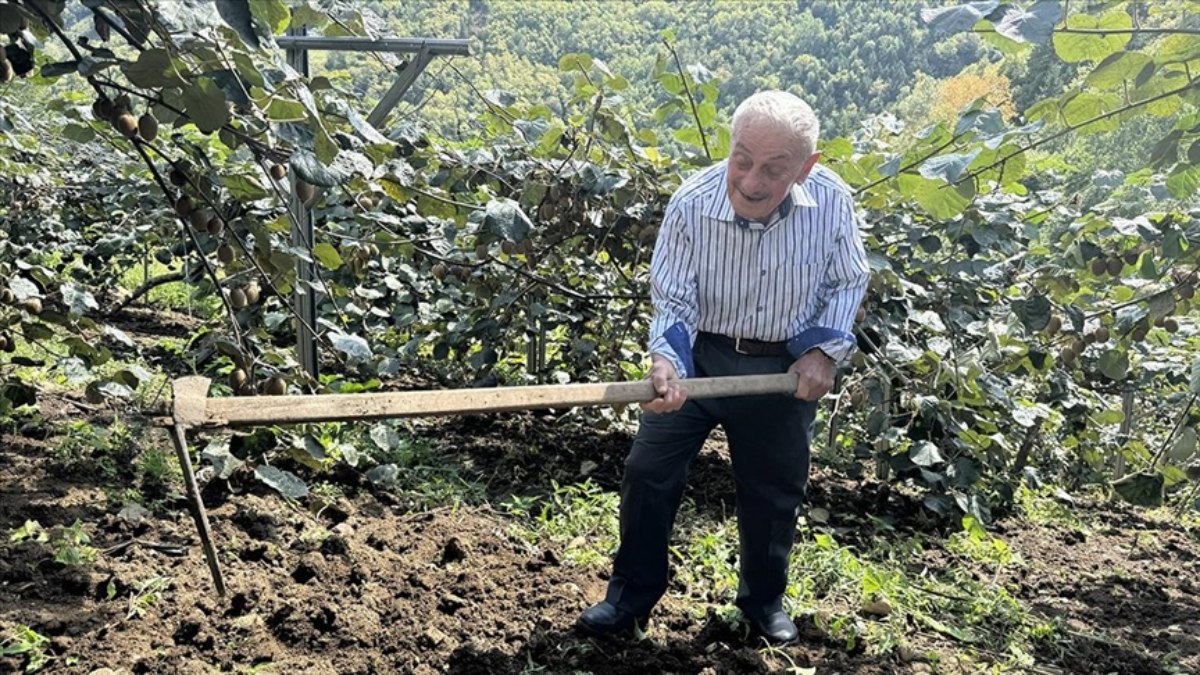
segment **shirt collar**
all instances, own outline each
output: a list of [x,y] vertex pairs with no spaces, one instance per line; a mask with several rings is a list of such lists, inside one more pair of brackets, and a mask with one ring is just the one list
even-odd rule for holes
[[[765,229],[764,225],[755,221],[750,221],[737,216],[728,197],[726,184],[727,160],[722,165],[720,171],[720,180],[715,182],[713,190],[714,194],[704,210],[704,215],[711,218],[737,224],[741,227],[747,227],[753,229]],[[790,216],[796,206],[812,208],[818,206],[816,201],[806,187],[807,180],[797,185],[793,185],[781,204],[777,213],[780,219]]]

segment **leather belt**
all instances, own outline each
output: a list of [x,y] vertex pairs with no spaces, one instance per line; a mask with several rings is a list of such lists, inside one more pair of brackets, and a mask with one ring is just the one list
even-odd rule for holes
[[732,348],[736,353],[749,356],[766,357],[789,356],[786,341],[773,342],[756,340],[745,338],[737,338],[715,333],[700,333],[703,335]]

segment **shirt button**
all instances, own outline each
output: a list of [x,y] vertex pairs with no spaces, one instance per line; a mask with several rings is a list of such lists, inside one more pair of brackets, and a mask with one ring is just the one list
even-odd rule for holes
[[762,312],[764,308],[761,306],[759,306],[755,308],[757,312]]
[[767,270],[766,269],[762,269],[760,273],[760,276],[763,276],[767,274]]

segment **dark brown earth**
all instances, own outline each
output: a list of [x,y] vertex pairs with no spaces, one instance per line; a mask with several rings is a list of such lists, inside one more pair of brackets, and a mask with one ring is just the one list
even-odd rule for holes
[[[570,627],[579,612],[604,594],[605,570],[564,565],[557,550],[534,550],[508,536],[508,519],[484,503],[409,513],[400,501],[351,478],[346,497],[317,515],[292,505],[255,483],[211,486],[205,497],[229,588],[228,597],[216,597],[184,501],[176,497],[172,514],[132,523],[117,514],[92,476],[59,471],[51,459],[55,435],[37,439],[58,421],[83,415],[82,407],[47,398],[39,426],[9,429],[0,441],[0,527],[6,535],[30,519],[50,528],[81,520],[101,554],[94,564],[67,568],[48,559],[45,547],[28,541],[0,543],[0,635],[24,624],[50,639],[48,672],[185,673],[240,672],[307,673],[757,673],[815,666],[817,673],[972,672],[955,665],[954,654],[965,646],[918,627],[909,637],[916,649],[894,650],[882,656],[844,648],[802,617],[802,644],[780,650],[760,649],[717,615],[695,620],[686,604],[669,597],[658,607],[646,640],[597,640],[576,635]],[[1116,504],[1078,506],[1080,518],[1098,525],[1086,532],[1008,520],[993,528],[1025,562],[1004,567],[997,580],[1044,618],[1064,622],[1065,635],[1036,656],[1043,672],[1134,673],[1200,672],[1200,614],[1197,534]],[[554,415],[513,414],[427,423],[416,428],[466,471],[488,479],[487,499],[495,505],[514,492],[544,495],[553,480],[578,481],[580,462],[591,459],[598,467],[591,477],[605,488],[615,488],[628,435],[586,433]],[[936,532],[914,502],[873,483],[819,468],[814,474],[813,503],[842,513],[875,514],[893,521],[893,533],[842,531],[839,542]],[[697,460],[689,495],[699,510],[713,514],[732,513],[733,487],[719,441]],[[962,567],[979,578],[991,577],[989,569],[933,546],[914,565]],[[155,577],[166,579],[157,601],[138,608],[130,597]],[[18,655],[0,658],[0,672],[19,672],[26,660]],[[944,655],[936,666],[911,656],[928,649]]]

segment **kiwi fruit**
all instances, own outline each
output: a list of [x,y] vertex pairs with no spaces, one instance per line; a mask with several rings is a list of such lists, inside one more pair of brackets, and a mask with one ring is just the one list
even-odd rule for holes
[[200,231],[206,231],[210,217],[215,217],[205,210],[201,209],[197,209],[189,214],[189,221],[193,229]]
[[489,257],[489,247],[485,244],[479,244],[475,250],[475,254],[478,259],[485,259]]
[[15,72],[10,62],[4,58],[0,58],[0,83],[6,83],[11,82],[14,78]]
[[232,371],[229,376],[229,386],[235,391],[239,391],[247,384],[249,377],[245,370],[238,368]]
[[124,112],[117,117],[115,122],[115,126],[120,133],[128,138],[132,138],[138,134],[138,120],[130,113]]
[[0,288],[0,303],[9,304],[13,304],[15,301],[15,295],[11,289],[7,288]]
[[151,142],[157,139],[159,126],[158,120],[151,113],[145,113],[138,119],[137,124],[138,134],[146,141]]
[[261,296],[261,291],[259,287],[256,283],[253,282],[242,288],[248,304],[256,304],[259,300]]
[[264,389],[265,393],[269,395],[282,395],[286,393],[286,381],[281,377],[277,375],[268,379],[265,384]]
[[297,180],[295,188],[296,190],[296,194],[300,201],[307,204],[315,195],[315,190],[314,186],[302,180]]
[[214,236],[218,236],[224,231],[224,221],[219,217],[214,215],[213,217],[209,219],[206,225],[206,229],[209,235]]
[[234,309],[241,309],[247,306],[247,298],[243,290],[239,288],[234,288],[229,291],[229,299],[230,303]]
[[431,268],[431,272],[432,276],[436,279],[441,280],[445,277],[447,273],[447,269],[446,265],[442,263],[438,263]]
[[1103,343],[1108,341],[1110,337],[1110,333],[1108,327],[1100,326],[1093,334],[1095,338],[1095,342],[1099,343]]
[[1194,286],[1188,282],[1187,284],[1183,284],[1178,287],[1178,294],[1180,298],[1186,300],[1190,299],[1194,296],[1195,292]]
[[1128,265],[1132,265],[1136,264],[1140,256],[1139,251],[1135,250],[1131,250],[1124,253],[1123,258],[1124,262]]
[[287,176],[287,167],[281,164],[274,164],[270,166],[269,172],[272,178],[277,181],[282,180]]
[[173,167],[169,175],[169,179],[172,184],[178,187],[185,186],[188,182],[188,175],[186,171],[179,167]]
[[1124,263],[1120,257],[1113,257],[1107,261],[1106,266],[1107,272],[1112,276],[1119,276],[1124,268]]
[[40,298],[32,297],[22,302],[21,307],[30,314],[37,315],[41,314],[43,308],[43,304]]
[[194,201],[189,195],[183,194],[177,200],[175,204],[175,212],[181,217],[188,217],[195,209],[195,205]]
[[1097,258],[1092,260],[1090,267],[1092,274],[1099,276],[1104,275],[1107,269],[1107,261],[1102,258]]
[[92,109],[93,117],[97,120],[106,122],[112,117],[113,107],[112,101],[105,97],[98,97],[93,104]]
[[1177,320],[1173,318],[1168,318],[1164,321],[1163,328],[1169,333],[1174,333],[1178,332],[1179,328],[1179,324]]
[[1070,347],[1065,347],[1060,353],[1060,360],[1065,364],[1069,365],[1075,362],[1078,357],[1077,353]]
[[1056,315],[1052,315],[1045,327],[1045,332],[1050,335],[1054,335],[1058,333],[1062,326],[1062,318]]
[[1134,330],[1131,335],[1132,340],[1136,342],[1140,342],[1144,341],[1147,336],[1147,330],[1143,327],[1139,327]]
[[217,259],[223,264],[230,264],[234,259],[234,252],[228,243],[221,243],[217,249]]
[[501,243],[501,249],[504,254],[509,255],[514,255],[517,251],[516,243],[506,240]]
[[867,315],[867,311],[864,307],[860,306],[856,312],[855,319],[855,323],[861,323],[866,319]]

